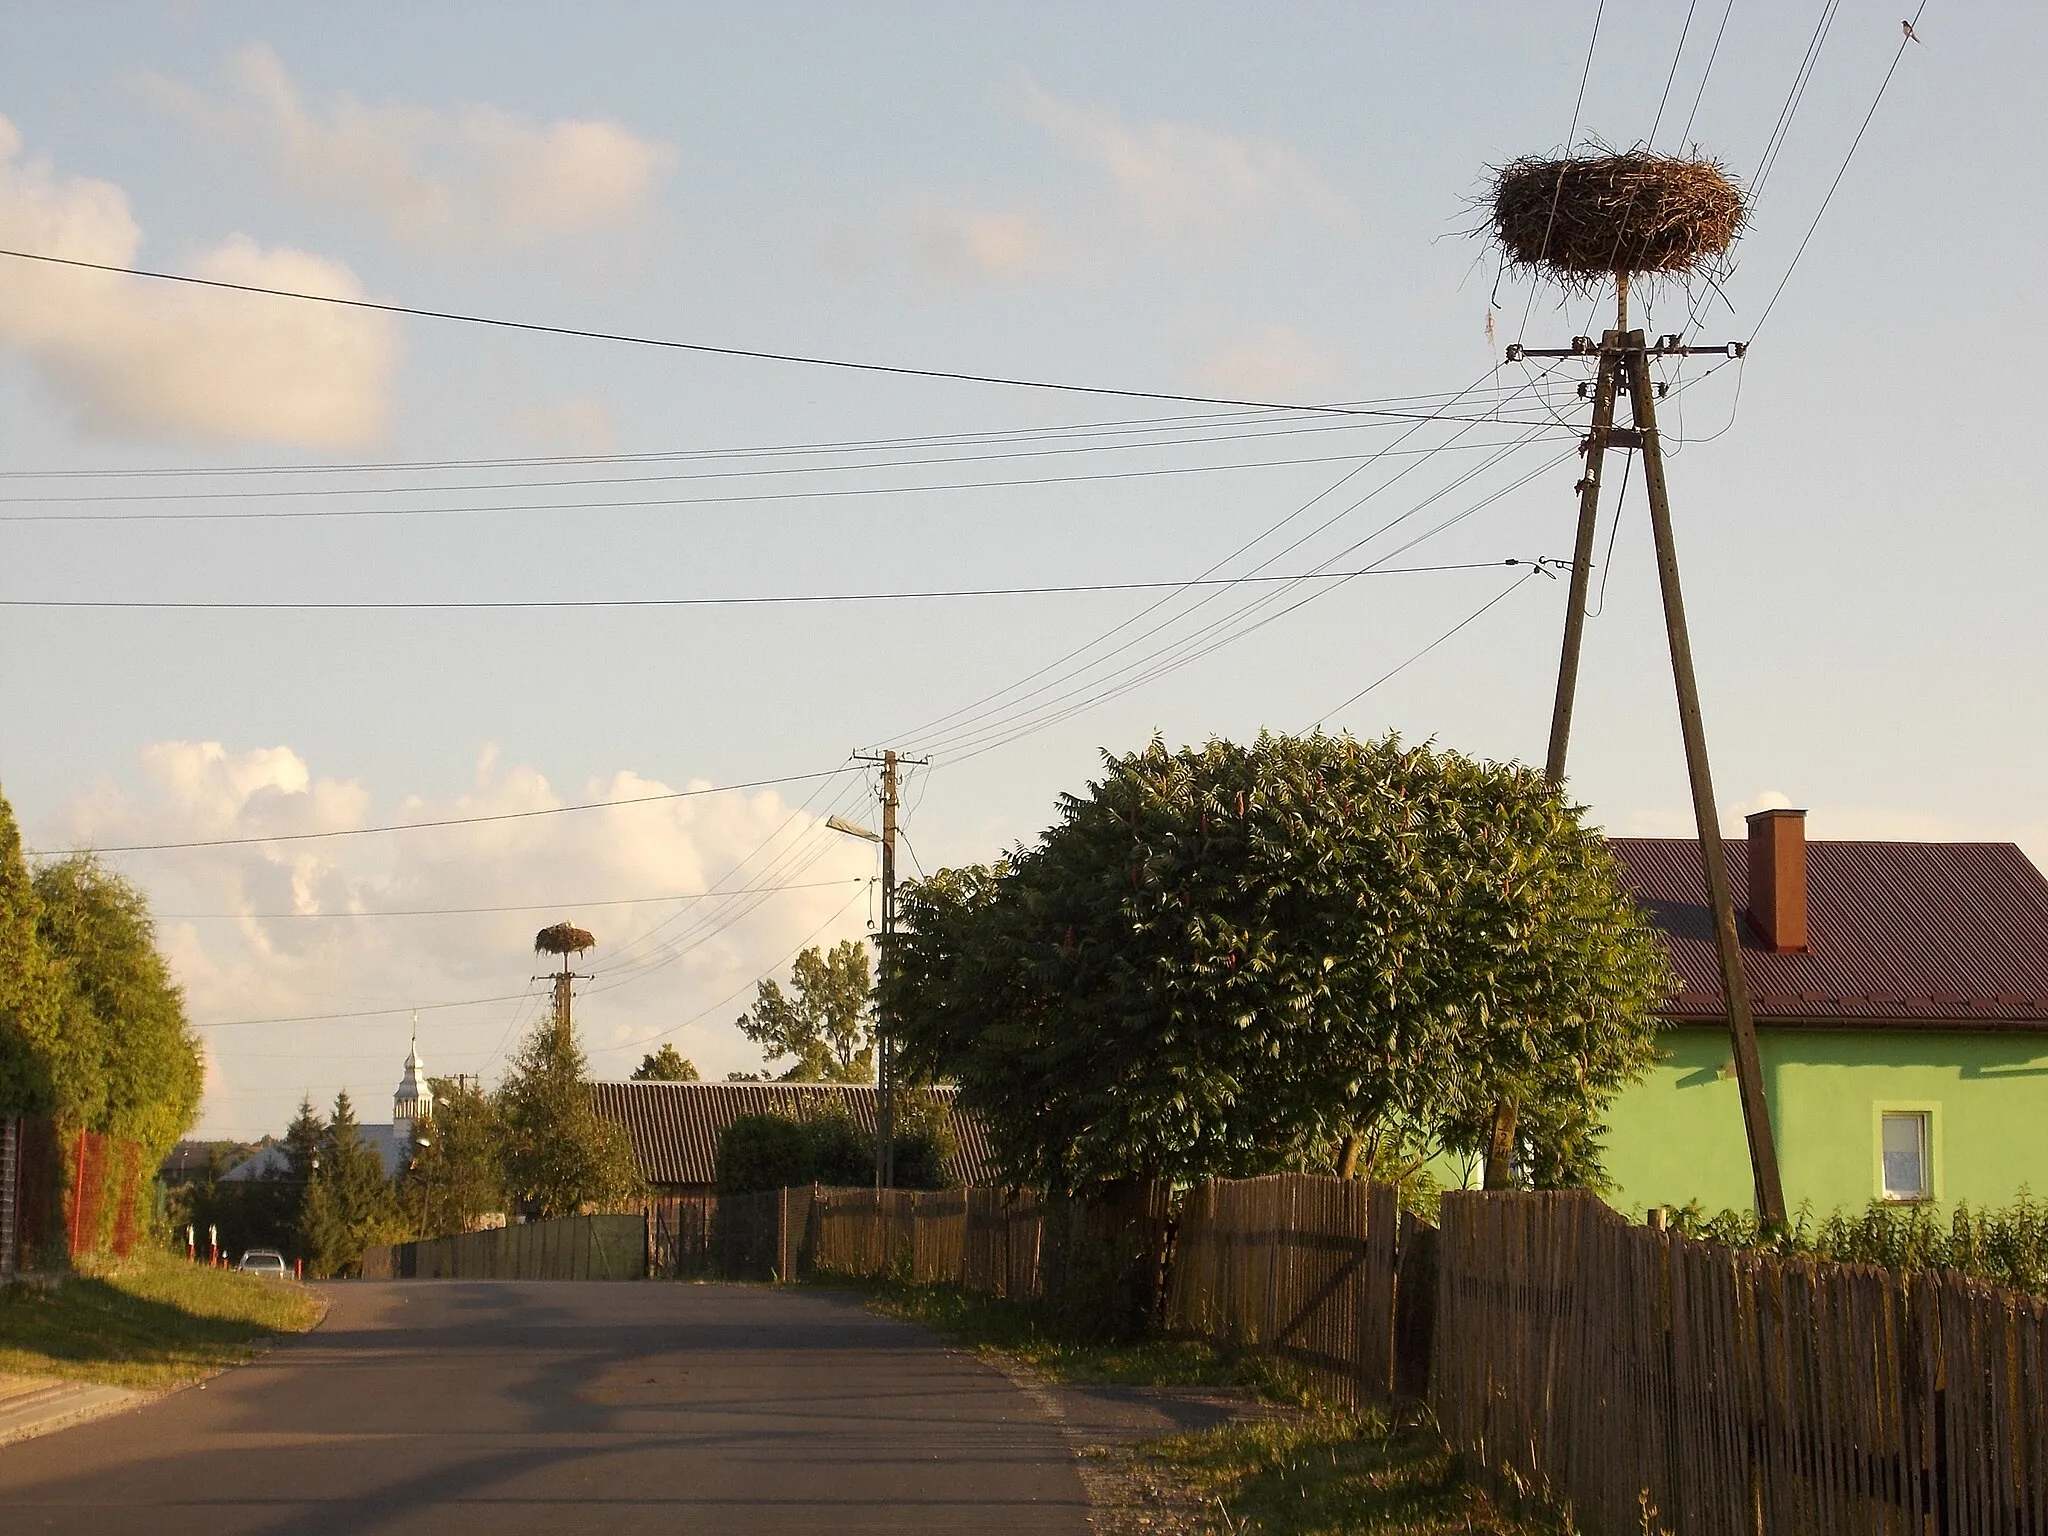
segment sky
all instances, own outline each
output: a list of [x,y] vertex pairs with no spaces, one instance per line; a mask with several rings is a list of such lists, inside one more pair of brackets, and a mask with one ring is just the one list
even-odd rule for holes
[[[1930,4],[1902,56],[1896,5],[1562,1],[1489,5],[235,5],[11,5],[0,18],[0,247],[121,266],[656,341],[974,376],[945,378],[530,332],[0,260],[0,781],[36,851],[91,847],[146,890],[209,1063],[200,1133],[255,1136],[342,1089],[380,1119],[414,1028],[431,1071],[495,1077],[542,1005],[532,932],[563,917],[594,931],[577,1017],[596,1074],[618,1078],[667,1040],[713,1077],[762,1065],[733,1019],[803,945],[864,937],[875,919],[875,850],[823,825],[878,816],[866,751],[904,749],[905,873],[985,860],[1042,829],[1113,751],[1322,726],[1540,762],[1549,719],[1565,584],[1528,562],[1570,555],[1584,364],[1507,364],[1505,344],[1556,345],[1601,326],[1601,305],[1505,274],[1475,230],[1489,166],[1581,141],[1699,148],[1753,188],[1753,216],[1725,285],[1638,294],[1638,324],[1751,353],[1666,367],[1671,494],[1721,816],[1801,804],[1813,836],[2013,840],[2048,863],[2041,577],[2048,541],[2027,379],[2048,299],[2029,277],[2048,232],[2024,170],[2048,159],[2048,11]],[[1685,834],[1692,823],[1639,474],[1603,519],[1570,768],[1572,793],[1614,834]],[[741,600],[968,592],[859,602]]]

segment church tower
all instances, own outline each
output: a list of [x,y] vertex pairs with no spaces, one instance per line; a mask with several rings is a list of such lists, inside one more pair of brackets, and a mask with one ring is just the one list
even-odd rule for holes
[[412,1046],[405,1063],[403,1076],[394,1095],[393,1121],[395,1134],[409,1146],[422,1126],[432,1117],[433,1096],[418,1049],[415,1029]]

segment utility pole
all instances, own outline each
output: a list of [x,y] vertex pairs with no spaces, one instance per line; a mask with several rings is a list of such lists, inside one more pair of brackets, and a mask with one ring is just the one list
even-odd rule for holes
[[[877,1079],[877,1133],[875,1177],[877,1190],[894,1187],[894,1104],[896,1085],[893,1036],[887,1016],[888,980],[892,969],[896,913],[896,848],[899,808],[899,769],[902,765],[923,766],[929,759],[904,759],[892,748],[877,754],[857,754],[856,760],[881,765],[882,830],[879,839],[882,868],[882,893],[877,962],[876,1049]],[[862,836],[859,829],[841,828]]]
[[[1626,275],[1618,284],[1617,325],[1596,342],[1581,336],[1563,350],[1509,346],[1506,359],[1597,357],[1593,425],[1584,445],[1587,467],[1579,487],[1581,500],[1563,648],[1546,771],[1553,784],[1563,781],[1578,671],[1603,456],[1608,447],[1634,448],[1642,455],[1669,647],[1705,883],[1711,910],[1758,1208],[1764,1221],[1782,1225],[1786,1209],[1719,824],[1679,574],[1655,405],[1660,389],[1650,375],[1650,358],[1706,354],[1740,358],[1747,349],[1741,342],[1717,347],[1689,347],[1678,334],[1663,335],[1650,347],[1643,331],[1628,329]],[[1612,427],[1616,395],[1627,391],[1633,421],[1627,429]],[[1513,1105],[1503,1105],[1496,1114],[1494,1143],[1498,1149],[1503,1119],[1512,1138]]]
[[573,1038],[573,981],[593,979],[588,974],[572,972],[570,955],[563,954],[561,971],[533,978],[537,980],[551,980],[553,984],[553,1011],[557,1030],[565,1036]]

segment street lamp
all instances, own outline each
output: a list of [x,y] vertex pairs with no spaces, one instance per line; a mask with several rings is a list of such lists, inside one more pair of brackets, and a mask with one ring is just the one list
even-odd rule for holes
[[[879,995],[889,960],[889,940],[893,933],[894,900],[893,883],[894,868],[893,847],[889,837],[833,814],[826,819],[827,829],[882,846],[884,883],[881,932],[878,938],[878,999],[876,1013],[877,1088],[878,1092],[875,1162],[875,1184],[878,1191],[893,1184],[893,1077],[889,1042]],[[893,821],[887,825],[887,832],[893,833]]]

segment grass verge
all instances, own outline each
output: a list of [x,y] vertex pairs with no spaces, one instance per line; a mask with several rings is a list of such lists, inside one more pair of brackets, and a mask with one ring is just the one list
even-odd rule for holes
[[324,1316],[324,1303],[301,1285],[194,1266],[168,1254],[144,1252],[94,1273],[72,1276],[48,1293],[19,1285],[0,1290],[0,1373],[74,1378],[130,1388],[157,1389],[180,1385],[251,1358],[265,1342],[281,1334],[308,1331]]
[[1565,1536],[1570,1527],[1544,1511],[1503,1511],[1462,1475],[1458,1460],[1425,1417],[1319,1406],[1297,1417],[1246,1422],[1148,1443],[1143,1454],[1172,1472],[1218,1514],[1214,1529],[1271,1536],[1452,1536]]
[[1142,1443],[1134,1454],[1154,1476],[1165,1474],[1202,1504],[1207,1531],[1275,1536],[1567,1536],[1569,1524],[1541,1509],[1502,1510],[1463,1474],[1458,1460],[1423,1411],[1355,1411],[1319,1398],[1287,1364],[1265,1355],[1194,1340],[1152,1339],[1123,1343],[1094,1341],[1060,1328],[1054,1320],[1007,1302],[950,1287],[833,1280],[832,1288],[860,1292],[875,1310],[926,1327],[954,1344],[1005,1357],[1052,1382],[1220,1390],[1289,1409],[1206,1430]]

